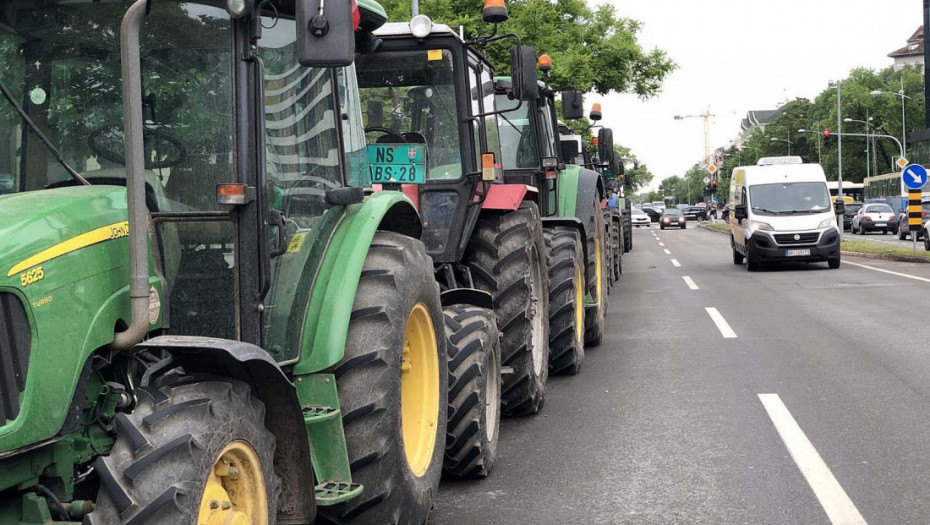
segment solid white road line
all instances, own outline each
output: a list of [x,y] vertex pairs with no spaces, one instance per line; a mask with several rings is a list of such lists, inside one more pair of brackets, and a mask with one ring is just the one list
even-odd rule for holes
[[706,311],[714,322],[724,338],[737,338],[737,334],[732,329],[725,319],[715,307],[705,307]]
[[930,279],[912,275],[906,274],[884,269],[871,266],[863,264],[856,263],[848,261],[844,261],[844,263],[876,271],[898,276],[920,281],[930,283]]
[[695,282],[694,282],[690,276],[682,276],[682,277],[684,281],[691,290],[697,290],[699,289]]
[[854,525],[867,523],[838,482],[815,448],[806,436],[777,394],[757,394],[779,434],[799,469],[809,484],[833,524]]
[[672,254],[671,253],[670,250],[666,249],[664,249],[664,253],[668,255]]
[[676,260],[678,259],[672,259],[670,260],[674,267],[681,267],[681,264]]

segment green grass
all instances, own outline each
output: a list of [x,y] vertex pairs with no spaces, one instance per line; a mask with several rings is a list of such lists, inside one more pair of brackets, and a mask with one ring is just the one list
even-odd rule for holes
[[719,222],[712,224],[708,222],[703,224],[703,226],[709,228],[725,232],[729,231],[729,227],[728,223],[723,222]]
[[[841,246],[841,250],[846,251],[879,255],[892,256],[914,256],[913,248],[896,247],[865,241],[842,241]],[[917,247],[916,256],[930,260],[930,252],[924,250],[922,242]]]

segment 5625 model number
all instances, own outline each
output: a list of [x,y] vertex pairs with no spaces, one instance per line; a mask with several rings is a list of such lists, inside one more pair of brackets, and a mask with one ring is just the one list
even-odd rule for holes
[[43,267],[41,266],[23,273],[20,275],[21,279],[21,285],[24,287],[34,284],[44,279],[45,276]]

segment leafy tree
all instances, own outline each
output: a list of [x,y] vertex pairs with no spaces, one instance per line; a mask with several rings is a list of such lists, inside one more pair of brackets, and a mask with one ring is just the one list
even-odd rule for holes
[[[591,8],[585,0],[515,0],[508,3],[510,20],[500,25],[499,33],[515,33],[520,35],[523,44],[535,46],[537,53],[548,53],[553,58],[552,84],[558,86],[573,85],[583,91],[593,90],[602,95],[612,91],[634,93],[646,98],[657,94],[665,77],[676,67],[664,51],[658,49],[644,50],[636,38],[642,23],[618,16],[614,7],[608,3]],[[466,39],[491,33],[491,27],[481,21],[482,0],[436,0],[421,4],[421,11],[436,22],[464,28]],[[509,72],[509,40],[489,47],[488,56],[498,73]],[[409,0],[386,0],[382,2],[392,21],[410,20],[411,12]]]
[[652,181],[654,176],[649,170],[646,164],[640,162],[636,155],[632,153],[630,149],[621,145],[615,144],[614,147],[619,159],[623,162],[625,169],[625,178],[630,181],[631,187],[627,189],[627,194],[633,193],[646,186]]

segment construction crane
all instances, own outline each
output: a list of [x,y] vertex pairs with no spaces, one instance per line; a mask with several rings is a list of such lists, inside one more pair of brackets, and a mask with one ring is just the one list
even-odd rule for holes
[[675,115],[674,120],[681,120],[693,118],[702,118],[704,126],[704,138],[705,160],[705,166],[711,166],[710,153],[710,139],[709,135],[710,129],[709,124],[711,118],[716,116],[715,114],[711,114],[709,109],[702,114],[694,115]]

